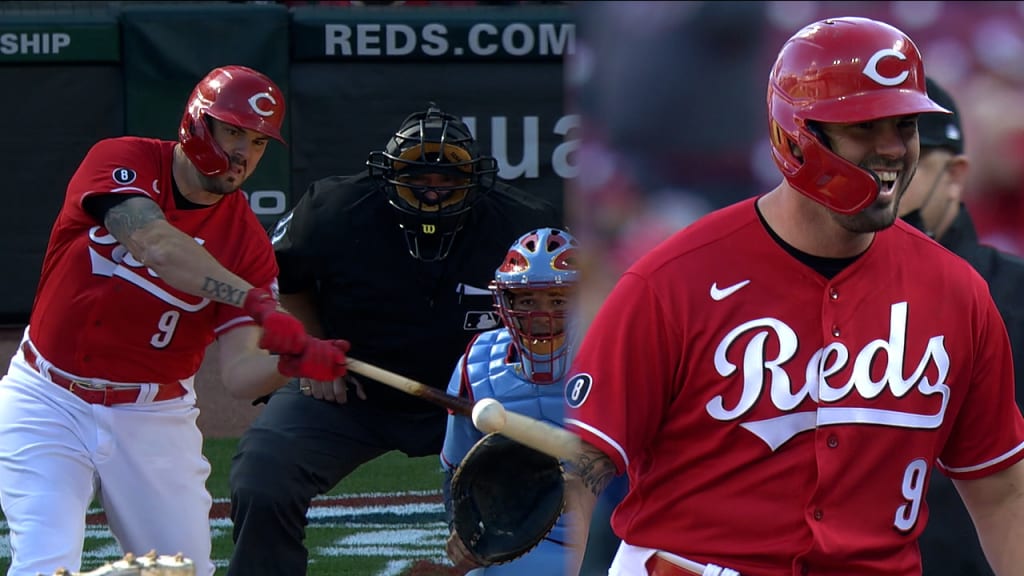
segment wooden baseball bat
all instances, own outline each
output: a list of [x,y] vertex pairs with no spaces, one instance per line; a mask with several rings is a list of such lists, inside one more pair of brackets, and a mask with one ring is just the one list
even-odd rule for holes
[[472,414],[474,425],[481,431],[487,433],[499,433],[524,445],[562,460],[575,460],[580,450],[580,438],[561,427],[518,413],[506,410],[498,400],[486,397],[475,404]]
[[437,404],[450,410],[457,414],[469,417],[472,413],[473,403],[468,399],[450,395],[440,390],[395,373],[361,361],[347,357],[347,369],[358,374],[366,376],[379,382],[430,402]]
[[520,443],[560,459],[574,459],[578,453],[580,438],[562,428],[518,413],[506,411],[500,402],[492,398],[483,399],[475,404],[467,399],[454,396],[411,379],[348,356],[347,367],[352,372],[369,377],[381,383],[447,408],[458,414],[472,418],[475,426],[484,433],[500,433]]

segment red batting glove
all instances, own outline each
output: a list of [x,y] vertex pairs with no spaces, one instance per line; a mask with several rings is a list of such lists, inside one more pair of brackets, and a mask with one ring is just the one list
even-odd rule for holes
[[343,376],[347,373],[346,354],[350,347],[350,343],[345,340],[333,340],[327,341],[315,338],[309,337],[305,350],[301,355],[281,355],[278,364],[278,371],[284,376],[307,378],[317,381],[327,382]]
[[279,307],[277,300],[265,289],[259,288],[253,288],[247,292],[242,308],[264,329],[258,345],[262,348],[276,354],[302,354],[306,347],[309,338],[303,325],[299,320]]

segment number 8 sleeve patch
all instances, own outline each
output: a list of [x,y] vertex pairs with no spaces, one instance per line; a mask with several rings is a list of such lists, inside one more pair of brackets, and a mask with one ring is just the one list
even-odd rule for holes
[[589,395],[592,384],[592,376],[586,373],[581,373],[568,380],[565,389],[565,398],[569,407],[574,408],[579,408],[585,401]]
[[132,183],[136,180],[137,176],[136,172],[130,168],[120,167],[115,169],[112,173],[113,180],[120,185],[127,185]]

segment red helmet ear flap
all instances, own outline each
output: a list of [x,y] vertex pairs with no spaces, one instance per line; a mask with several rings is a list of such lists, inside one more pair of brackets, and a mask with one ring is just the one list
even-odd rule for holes
[[230,161],[227,155],[216,143],[206,116],[201,112],[195,115],[185,112],[179,131],[179,138],[183,151],[200,172],[207,176],[211,176],[226,172],[230,166]]
[[[794,110],[791,104],[776,94],[769,88],[769,96],[771,152],[774,160],[790,185],[803,194],[836,212],[843,214],[854,214],[864,209],[876,199],[882,184],[873,173],[849,162],[832,151],[826,143],[824,134],[814,121],[804,121]],[[799,155],[794,154],[793,147],[799,151]]]
[[801,130],[797,147],[801,150],[802,162],[798,168],[787,175],[787,180],[793,188],[837,213],[846,214],[855,214],[868,207],[878,196],[882,184],[875,174],[852,163],[837,155],[812,133]]

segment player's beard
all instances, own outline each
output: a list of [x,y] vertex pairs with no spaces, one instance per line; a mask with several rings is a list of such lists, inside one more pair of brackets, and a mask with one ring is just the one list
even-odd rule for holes
[[[246,178],[246,165],[245,160],[233,159],[230,164],[228,172],[212,176],[200,175],[202,186],[205,191],[215,194],[225,196],[238,191]],[[237,166],[242,166],[242,174],[236,174],[233,169]]]
[[916,171],[916,163],[912,166],[903,166],[900,175],[894,184],[894,192],[891,198],[878,197],[865,209],[855,214],[847,215],[831,212],[832,218],[844,229],[852,233],[861,234],[877,232],[892,226],[898,216],[898,210],[899,204]]

